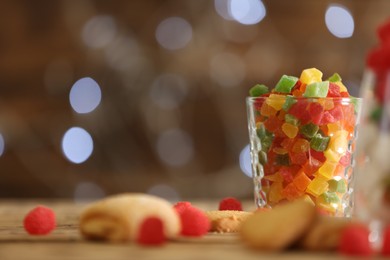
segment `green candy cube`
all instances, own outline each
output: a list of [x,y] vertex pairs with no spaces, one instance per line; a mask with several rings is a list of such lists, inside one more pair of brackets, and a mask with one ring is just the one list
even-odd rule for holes
[[347,189],[346,184],[347,183],[343,180],[338,180],[332,179],[328,181],[329,187],[329,191],[333,192],[344,193],[345,193]]
[[340,199],[339,198],[335,192],[323,192],[318,198],[319,202],[325,204],[336,204],[340,203]]
[[268,93],[269,91],[268,87],[262,84],[258,84],[254,86],[253,86],[249,91],[250,96],[253,97],[258,97],[263,95],[264,94]]
[[329,80],[327,81],[332,82],[338,82],[342,81],[342,80],[341,76],[337,73],[335,73],[327,79]]
[[303,95],[305,97],[326,97],[328,93],[329,87],[329,81],[324,81],[322,82],[315,82],[310,84],[306,86],[306,89]]
[[292,89],[298,80],[298,78],[296,77],[291,76],[283,75],[277,84],[276,83],[275,90],[276,92],[285,93],[290,93]]
[[258,157],[260,164],[264,165],[267,164],[268,160],[267,155],[267,153],[263,151],[259,151],[258,156]]
[[291,107],[291,106],[297,102],[297,101],[293,96],[289,95],[287,95],[285,101],[285,102],[282,107],[282,108],[284,111],[288,111]]
[[312,123],[308,123],[310,124],[303,125],[300,129],[300,133],[304,135],[306,137],[310,139],[314,137],[317,133],[319,129],[319,126]]
[[299,120],[294,116],[290,114],[286,114],[285,117],[285,122],[288,123],[289,123],[296,126],[299,124]]
[[310,143],[310,147],[314,150],[317,151],[321,151],[321,152],[325,151],[328,145],[330,138],[331,137],[324,137],[320,134],[318,133],[311,139]]

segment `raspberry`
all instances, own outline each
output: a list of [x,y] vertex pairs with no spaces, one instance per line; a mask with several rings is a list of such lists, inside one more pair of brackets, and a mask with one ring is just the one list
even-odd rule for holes
[[163,223],[161,219],[157,217],[148,217],[143,220],[140,226],[138,235],[137,240],[138,243],[142,245],[161,245],[166,242],[166,238],[164,232],[164,227]]
[[242,211],[242,206],[240,201],[235,198],[231,197],[227,197],[220,201],[219,206],[219,210],[231,210]]
[[47,207],[40,205],[33,209],[25,216],[23,224],[26,231],[31,235],[44,235],[48,234],[53,230],[55,229],[56,225],[56,219],[55,214],[53,210]]
[[186,208],[180,213],[180,217],[182,226],[181,235],[186,236],[190,236],[195,237],[202,236],[207,233],[210,228],[210,221],[206,215],[203,211],[195,207],[191,206]]
[[178,202],[173,206],[174,208],[177,212],[177,213],[181,214],[184,210],[190,207],[192,207],[191,203],[186,201],[180,201],[182,202]]
[[341,234],[339,245],[339,252],[345,255],[364,256],[369,256],[373,254],[373,250],[372,249],[368,238],[369,234],[369,231],[367,227],[362,225],[356,224],[351,224],[344,229]]
[[387,226],[383,232],[383,243],[381,253],[384,256],[390,256],[390,225],[388,226]]

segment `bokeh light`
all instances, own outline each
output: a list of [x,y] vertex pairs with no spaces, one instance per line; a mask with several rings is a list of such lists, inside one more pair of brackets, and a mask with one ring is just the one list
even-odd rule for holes
[[211,78],[219,84],[224,87],[230,87],[237,86],[244,80],[246,73],[245,64],[240,56],[231,53],[220,53],[215,55],[212,59],[210,63],[210,74]]
[[102,198],[106,195],[104,191],[101,187],[94,183],[90,182],[82,182],[78,183],[74,191],[74,201],[77,203],[84,203],[88,201],[97,200]]
[[180,104],[185,98],[188,92],[187,81],[181,76],[177,74],[163,74],[155,79],[150,90],[150,97],[154,103],[158,105],[160,108],[169,110],[177,108]]
[[0,132],[0,156],[2,156],[4,152],[5,148],[5,141],[3,136]]
[[96,81],[88,77],[84,77],[86,78],[79,79],[72,87],[69,95],[70,103],[73,109],[78,113],[88,113],[92,111],[100,104],[101,100],[101,90],[99,86]]
[[217,13],[222,17],[227,20],[234,20],[230,14],[229,10],[229,6],[230,0],[215,0],[214,2],[214,6]]
[[190,24],[184,19],[180,17],[169,17],[161,22],[157,27],[155,35],[158,42],[161,46],[167,49],[171,50],[175,50],[183,48],[191,41],[192,37],[192,28]]
[[180,201],[180,196],[176,190],[170,186],[165,184],[158,184],[149,188],[147,192],[148,194],[160,197],[165,199],[173,203]]
[[239,158],[240,167],[242,171],[246,176],[251,177],[252,177],[251,159],[250,154],[250,146],[249,144],[245,146],[241,152]]
[[230,14],[236,21],[242,24],[247,25],[251,25],[259,23],[266,15],[266,10],[264,4],[259,0],[229,0],[229,6],[228,6]]
[[194,152],[193,144],[191,136],[186,132],[178,128],[174,128],[166,131],[161,134],[158,138],[157,143],[157,151],[160,158],[164,163],[170,166],[177,167],[182,166],[186,164],[193,158]]
[[115,36],[117,31],[116,24],[112,16],[104,15],[100,15],[94,17],[87,21],[83,28],[82,33],[82,39],[86,45],[92,48],[101,48],[106,46],[113,40]]
[[348,38],[352,36],[354,31],[354,21],[353,17],[350,12],[346,7],[339,5],[330,5],[327,9],[325,15],[325,22],[328,29],[335,37],[342,38]]
[[62,141],[62,148],[63,152],[67,159],[73,163],[79,164],[85,162],[91,155],[93,151],[93,140],[91,136],[87,131],[82,128],[78,127],[71,127],[64,135]]

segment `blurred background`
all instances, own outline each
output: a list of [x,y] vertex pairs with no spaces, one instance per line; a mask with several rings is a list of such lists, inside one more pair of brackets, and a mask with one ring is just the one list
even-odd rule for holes
[[336,71],[341,74],[351,93],[357,95],[367,51],[376,45],[375,28],[390,16],[390,0],[367,1],[257,0],[159,0],[105,1],[101,0],[55,1],[51,0],[21,1],[2,0],[0,7],[0,198],[41,197],[72,198],[76,201],[88,198],[96,198],[120,192],[145,192],[165,197],[174,201],[189,198],[253,197],[246,120],[245,98],[251,85],[262,82],[272,88],[282,74],[299,75],[304,68],[316,67],[324,72],[324,78]]

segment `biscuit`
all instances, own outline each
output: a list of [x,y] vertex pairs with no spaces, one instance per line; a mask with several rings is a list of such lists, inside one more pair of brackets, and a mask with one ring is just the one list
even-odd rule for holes
[[349,222],[350,224],[350,220],[345,218],[341,218],[321,216],[314,222],[312,227],[308,231],[305,235],[300,242],[300,246],[305,249],[317,251],[325,251],[336,250],[339,244],[339,241],[342,231]]
[[141,222],[147,217],[153,216],[160,218],[163,222],[165,235],[169,238],[174,238],[179,234],[181,227],[180,218],[169,202],[163,199],[151,195],[132,193],[127,193],[109,197],[91,204],[81,213],[79,229],[81,233],[85,238],[90,239],[105,240],[115,242],[134,240],[137,238],[138,233]]
[[266,250],[281,250],[286,248],[296,242],[308,229],[312,225],[316,218],[316,211],[313,205],[303,200],[298,200],[286,203],[276,207],[269,211],[264,211],[256,212],[245,221],[242,224],[240,232],[242,239],[250,246],[254,248]]
[[211,224],[211,229],[209,230],[213,232],[224,233],[231,233],[238,232],[240,228],[242,223],[250,216],[254,213],[250,212],[240,211],[229,210],[225,210],[219,211],[206,211],[205,213],[209,219]]

